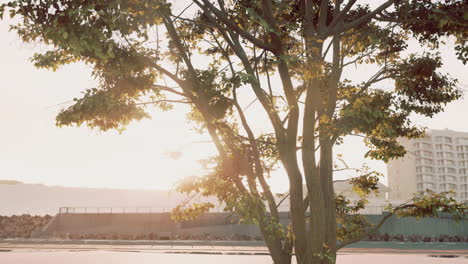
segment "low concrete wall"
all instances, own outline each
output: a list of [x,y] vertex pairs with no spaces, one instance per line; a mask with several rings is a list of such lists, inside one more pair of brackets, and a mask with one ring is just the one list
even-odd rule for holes
[[88,213],[84,214],[61,214],[57,215],[57,223],[54,232],[59,233],[81,233],[85,234],[96,233],[107,233],[130,234],[146,234],[150,233],[165,234],[172,234],[179,229],[178,225],[171,220],[169,213],[144,213],[140,214],[134,213]]
[[[444,216],[437,218],[425,218],[418,220],[414,218],[398,218],[394,216],[385,222],[379,230],[380,234],[401,235],[409,236],[407,235],[431,236],[433,237],[442,235],[468,237],[468,220],[466,219],[457,222],[448,216]],[[375,215],[368,215],[367,217],[371,223],[375,224],[378,223],[383,216]]]
[[[228,213],[208,213],[193,221],[187,221],[179,223],[174,223],[170,218],[169,213],[94,213],[87,213],[83,214],[58,214],[48,226],[40,234],[46,236],[56,233],[79,233],[84,234],[99,233],[136,234],[145,234],[154,233],[159,236],[192,235],[198,235],[209,234],[214,236],[229,237],[235,235],[245,235],[253,238],[261,236],[258,226],[251,224],[238,224],[237,219]],[[379,233],[382,234],[386,233],[393,236],[398,235],[407,235],[434,236],[444,235],[468,237],[468,220],[464,220],[457,222],[448,217],[432,218],[417,220],[413,218],[400,218],[392,217],[381,227]],[[378,223],[383,216],[379,215],[368,215],[367,217],[371,223]],[[288,213],[283,213],[279,221],[285,226],[290,222]]]

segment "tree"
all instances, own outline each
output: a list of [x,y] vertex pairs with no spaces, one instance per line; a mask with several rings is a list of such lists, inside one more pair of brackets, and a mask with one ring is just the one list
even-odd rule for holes
[[[187,116],[211,136],[218,153],[211,161],[212,171],[208,176],[191,178],[181,184],[180,190],[215,196],[244,220],[258,223],[274,263],[290,263],[293,250],[299,263],[335,263],[337,249],[370,235],[391,215],[422,217],[434,216],[441,212],[450,212],[459,217],[466,214],[466,208],[451,198],[431,192],[417,194],[412,202],[391,208],[379,225],[372,226],[355,213],[366,205],[366,195],[376,189],[377,175],[370,171],[357,171],[357,177],[351,181],[363,197],[354,203],[333,193],[334,145],[343,143],[347,135],[363,136],[369,149],[366,156],[385,161],[403,156],[406,150],[397,142],[399,137],[415,138],[423,135],[423,129],[411,123],[410,114],[430,116],[442,111],[444,105],[462,96],[455,80],[437,71],[443,66],[438,53],[407,54],[407,39],[416,38],[422,47],[437,48],[446,37],[454,38],[459,59],[467,63],[467,13],[464,1],[398,0],[381,1],[376,7],[356,4],[357,0],[233,1],[191,0],[182,12],[175,13],[172,5],[164,0],[142,1],[120,0],[70,1],[40,1],[18,0],[2,5],[0,12],[20,17],[20,22],[12,27],[25,42],[41,42],[49,45],[50,50],[31,58],[37,67],[55,69],[61,65],[81,60],[93,66],[93,74],[99,81],[99,86],[85,91],[83,96],[57,115],[57,126],[85,124],[91,128],[123,130],[130,121],[149,117],[144,108],[151,105],[167,111],[175,103],[189,104],[191,111]],[[269,173],[279,161],[289,179],[291,224],[286,230],[281,226],[276,201],[268,183]],[[255,131],[238,95],[241,91],[251,92],[253,101],[259,103],[270,126],[270,133]],[[367,63],[378,69],[366,82],[354,83],[343,75],[350,66],[359,68]],[[197,204],[187,210],[179,206],[174,214],[176,218],[190,217],[208,210],[211,204]],[[209,63],[199,63],[197,56]],[[272,83],[277,76],[281,83]]]

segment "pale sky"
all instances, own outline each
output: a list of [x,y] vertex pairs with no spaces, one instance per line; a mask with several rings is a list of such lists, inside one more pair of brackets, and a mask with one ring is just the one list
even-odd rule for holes
[[[177,180],[189,175],[198,175],[203,173],[197,161],[213,153],[214,147],[209,143],[195,143],[209,140],[208,135],[200,135],[192,130],[192,125],[185,120],[186,109],[182,106],[168,112],[153,111],[151,120],[132,123],[122,135],[115,132],[101,132],[83,127],[70,127],[56,128],[54,119],[64,103],[75,97],[80,97],[80,92],[95,85],[95,81],[90,74],[90,68],[83,64],[68,65],[55,72],[35,68],[29,60],[35,51],[40,51],[42,47],[23,44],[14,33],[8,32],[8,19],[0,22],[0,179],[11,179],[31,183],[40,183],[51,185],[93,187],[163,189],[172,188]],[[445,112],[437,115],[432,119],[415,117],[414,121],[418,124],[433,129],[442,129],[446,128],[458,131],[468,131],[468,100],[465,98],[448,105]],[[468,89],[468,67],[457,61],[450,44],[440,50],[444,59],[444,70],[459,80],[460,88]],[[336,153],[343,153],[351,166],[358,166],[364,161],[362,157],[366,151],[360,138],[352,138],[344,145],[336,149]],[[274,191],[285,191],[287,187],[287,180],[281,172],[272,178]],[[372,168],[386,174],[386,167],[383,162],[367,161]],[[168,151],[183,151],[183,156],[178,160],[171,160],[164,154]],[[361,72],[349,72],[354,80],[363,79]],[[258,111],[255,107],[248,111]],[[367,69],[372,73],[372,66]]]

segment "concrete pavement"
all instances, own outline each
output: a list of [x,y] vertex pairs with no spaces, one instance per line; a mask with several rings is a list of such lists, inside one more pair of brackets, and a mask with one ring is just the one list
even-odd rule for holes
[[[67,240],[45,239],[2,239],[0,242],[0,251],[8,252],[21,251],[101,251],[124,252],[168,253],[187,254],[235,255],[268,255],[268,251],[262,241],[194,241],[173,240],[163,241],[159,240],[149,241],[136,240],[132,241],[118,240]],[[403,254],[420,255],[453,256],[468,257],[468,243],[429,243],[407,242],[359,242],[344,248],[338,254]]]
[[[167,263],[176,264],[184,264],[188,263],[201,264],[236,264],[240,263],[245,264],[272,264],[271,257],[264,255],[224,255],[220,254],[216,255],[198,254],[168,254],[141,252],[136,253],[132,252],[85,251],[36,251],[28,252],[14,251],[12,252],[0,252],[0,263],[5,264],[61,264],[65,263],[70,264],[96,263],[103,264],[131,264],[135,263],[142,264]],[[437,258],[420,255],[399,255],[377,254],[339,254],[337,258],[337,264],[373,264],[377,263],[382,264],[453,264],[466,264],[468,260],[460,257],[454,258]],[[292,263],[296,263],[294,257]]]

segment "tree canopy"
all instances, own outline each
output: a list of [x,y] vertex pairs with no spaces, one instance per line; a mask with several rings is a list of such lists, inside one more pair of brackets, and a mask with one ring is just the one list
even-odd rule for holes
[[[131,0],[43,1],[15,0],[0,6],[0,11],[21,20],[11,27],[25,42],[46,43],[50,49],[31,58],[36,67],[55,70],[62,65],[82,61],[93,67],[93,75],[99,82],[57,115],[57,126],[85,124],[91,128],[123,130],[131,121],[150,117],[145,110],[151,105],[165,111],[176,103],[188,104],[191,110],[187,117],[212,138],[219,155],[209,160],[211,173],[203,177],[193,177],[181,183],[180,190],[215,196],[226,205],[226,210],[237,212],[244,219],[258,224],[275,263],[290,263],[293,247],[298,263],[334,263],[337,250],[372,233],[391,215],[424,217],[437,215],[442,210],[459,216],[466,214],[466,208],[451,198],[432,192],[416,195],[412,202],[391,208],[380,224],[373,227],[356,213],[367,204],[366,196],[377,187],[378,175],[370,170],[358,170],[352,182],[363,198],[355,202],[334,194],[333,173],[336,167],[333,145],[344,144],[346,135],[363,136],[369,149],[366,156],[385,161],[403,156],[406,150],[397,142],[400,137],[415,138],[423,135],[423,129],[413,124],[410,117],[417,114],[430,117],[442,111],[445,105],[461,96],[461,91],[449,75],[441,73],[442,61],[436,50],[449,37],[456,41],[455,53],[463,63],[467,62],[468,13],[465,0],[387,0],[367,5],[354,0],[234,1],[186,0],[186,7],[179,13],[170,2],[163,0]],[[279,163],[288,176],[291,224],[286,230],[280,225],[277,203],[268,183],[271,171]],[[264,132],[252,129],[253,119],[244,110],[253,103],[259,104],[269,125]],[[197,204],[186,210],[179,206],[175,213],[176,218],[185,218],[207,211],[211,204]],[[366,76],[369,72],[359,71],[368,64],[375,70],[366,81],[358,82],[346,74],[348,67],[355,67],[361,76]],[[408,52],[408,41],[414,38],[420,46],[434,52]],[[246,93],[251,95],[247,103],[239,98]]]

